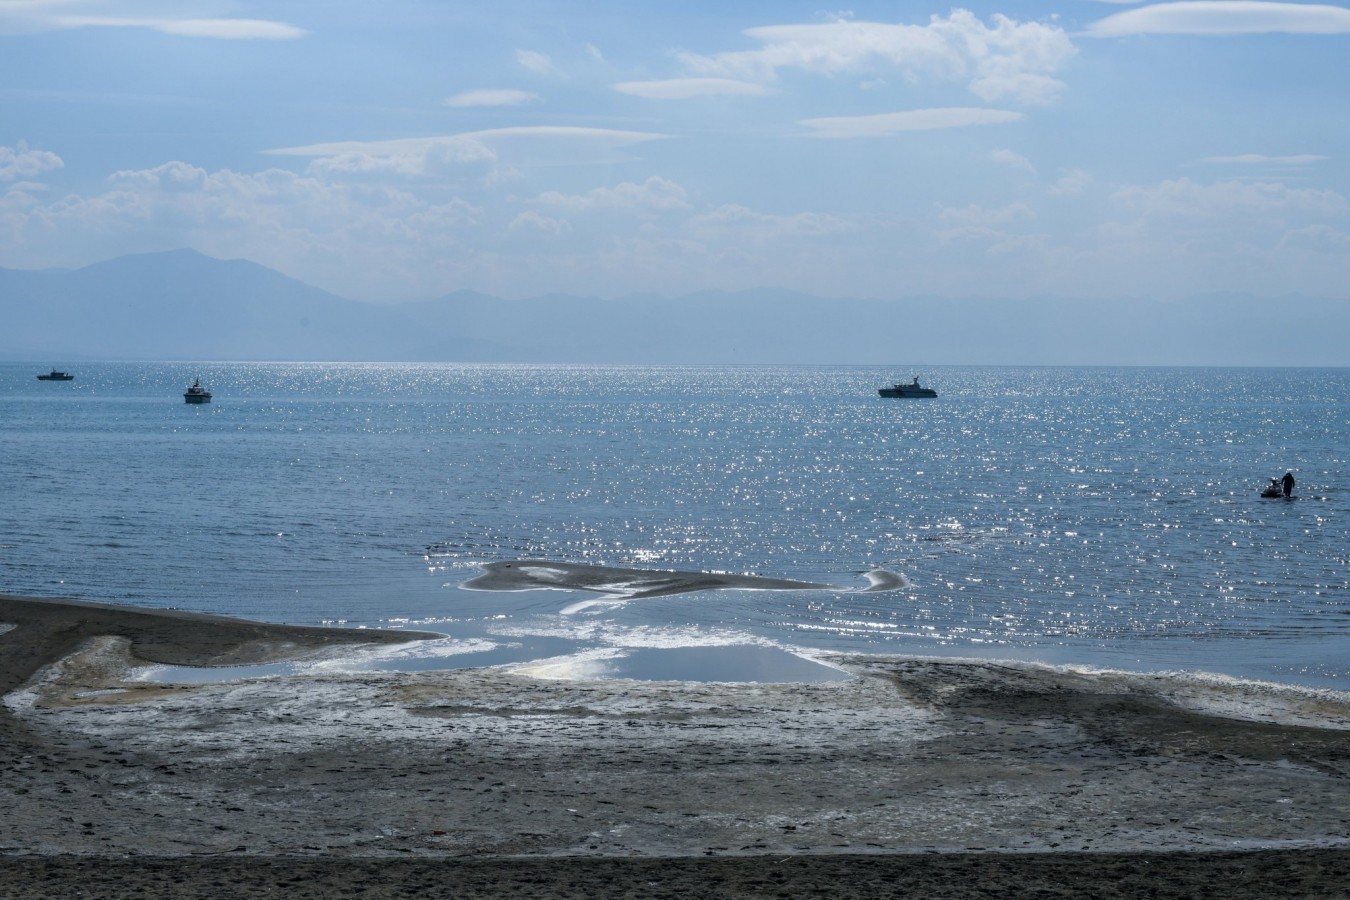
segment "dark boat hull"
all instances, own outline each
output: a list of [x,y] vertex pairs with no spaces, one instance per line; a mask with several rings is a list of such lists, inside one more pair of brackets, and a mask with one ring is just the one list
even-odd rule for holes
[[898,386],[893,388],[882,388],[878,390],[880,396],[886,398],[936,398],[938,393],[934,390],[929,388],[922,388],[902,387]]
[[190,404],[196,404],[209,403],[213,395],[200,385],[200,380],[198,379],[184,392],[184,402]]

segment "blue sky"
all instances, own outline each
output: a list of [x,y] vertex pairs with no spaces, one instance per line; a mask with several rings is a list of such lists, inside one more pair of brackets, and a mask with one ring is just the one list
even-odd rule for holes
[[418,300],[465,288],[517,298],[555,291],[604,296],[778,287],[824,295],[885,299],[910,296],[1177,298],[1212,292],[1350,297],[1350,6],[1227,0],[1142,4],[1055,0],[958,4],[858,3],[830,11],[813,2],[347,2],[228,2],[224,0],[0,0],[0,267],[79,266],[124,254],[188,247],[222,258],[246,258],[345,296],[376,301]]

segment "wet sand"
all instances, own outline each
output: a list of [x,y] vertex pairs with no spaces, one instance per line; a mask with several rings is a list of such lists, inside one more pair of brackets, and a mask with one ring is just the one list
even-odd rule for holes
[[185,686],[133,680],[139,663],[221,665],[343,653],[344,647],[415,640],[411,633],[294,628],[174,612],[0,596],[0,797],[0,896],[197,897],[592,896],[1147,896],[1346,896],[1350,882],[1350,695],[1267,685],[943,660],[830,656],[854,677],[821,684],[723,684],[549,679],[510,667],[418,673],[344,672]]

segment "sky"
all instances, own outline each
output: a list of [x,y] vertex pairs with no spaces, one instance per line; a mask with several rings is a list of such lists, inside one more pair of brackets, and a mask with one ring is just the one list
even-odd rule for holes
[[1062,297],[1104,301],[1236,292],[1271,298],[1300,294],[1350,301],[1350,6],[1253,0],[1111,3],[1088,0],[1001,0],[955,4],[855,2],[838,9],[792,0],[589,0],[582,2],[395,0],[0,0],[0,267],[77,267],[127,254],[191,247],[215,258],[246,258],[345,297],[384,303],[428,299],[464,288],[515,299],[554,292],[610,297],[779,287],[829,297]]

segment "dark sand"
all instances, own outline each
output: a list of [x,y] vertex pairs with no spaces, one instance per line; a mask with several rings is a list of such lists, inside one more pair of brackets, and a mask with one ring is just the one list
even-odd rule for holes
[[538,897],[985,896],[1096,897],[1350,897],[1350,696],[1236,682],[917,659],[831,657],[856,677],[827,684],[718,684],[566,680],[504,669],[409,673],[343,672],[188,686],[134,680],[140,661],[220,665],[339,653],[344,646],[408,641],[414,634],[284,627],[182,613],[0,596],[0,666],[0,897],[299,897],[492,896]]

